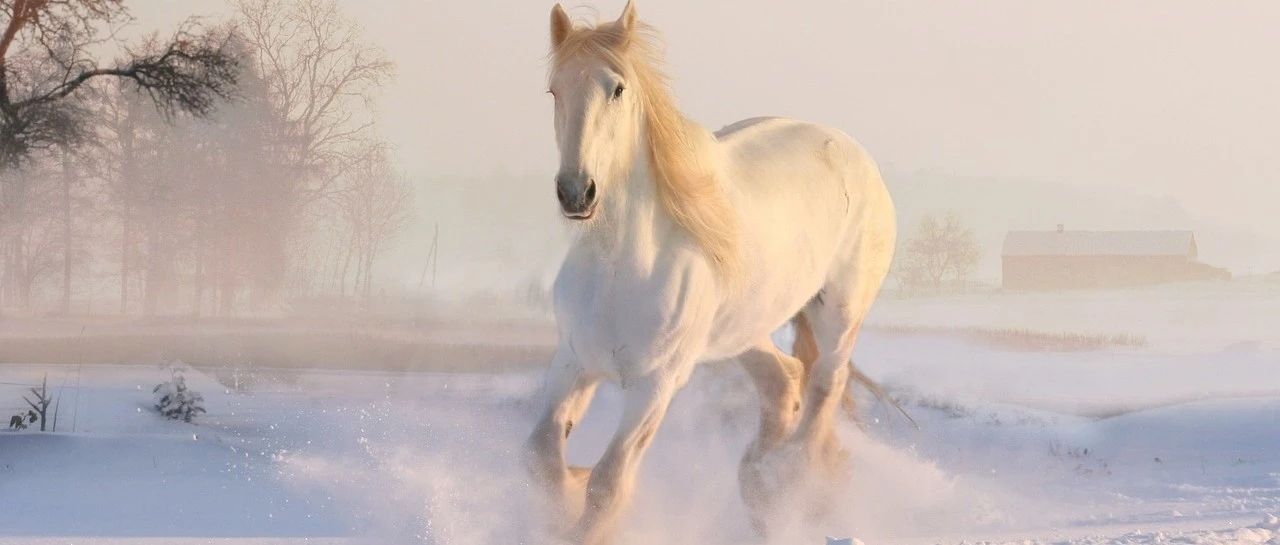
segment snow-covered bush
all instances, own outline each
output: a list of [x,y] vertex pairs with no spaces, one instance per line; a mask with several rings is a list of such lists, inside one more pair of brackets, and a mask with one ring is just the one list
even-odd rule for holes
[[187,387],[184,374],[180,369],[171,369],[171,379],[157,385],[153,390],[155,402],[154,407],[164,416],[171,419],[179,419],[190,423],[196,414],[206,412],[201,394]]

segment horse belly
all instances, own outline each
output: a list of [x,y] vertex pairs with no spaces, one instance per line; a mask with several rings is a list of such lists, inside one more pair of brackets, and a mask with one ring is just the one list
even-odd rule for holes
[[840,226],[814,217],[794,216],[790,219],[778,219],[767,224],[771,229],[747,229],[753,241],[749,255],[749,272],[741,289],[725,299],[717,313],[707,359],[719,359],[736,356],[787,323],[810,300],[821,290],[836,257]]
[[761,290],[772,292],[769,298],[757,297],[745,298],[725,306],[712,327],[713,332],[704,359],[711,360],[731,358],[749,349],[787,323],[820,288],[820,282],[794,282],[789,286],[771,290]]

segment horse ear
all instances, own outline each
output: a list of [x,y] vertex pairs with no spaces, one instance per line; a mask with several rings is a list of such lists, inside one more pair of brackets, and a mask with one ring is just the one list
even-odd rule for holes
[[629,33],[635,29],[636,17],[635,0],[628,0],[628,1],[624,8],[622,13],[616,23],[625,33]]
[[561,5],[558,2],[553,8],[551,12],[550,28],[552,47],[559,47],[572,30],[573,24],[569,17]]

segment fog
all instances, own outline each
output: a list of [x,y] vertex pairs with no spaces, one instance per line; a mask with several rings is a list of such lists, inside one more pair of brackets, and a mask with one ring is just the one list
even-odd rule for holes
[[[101,78],[64,98],[86,133],[32,147],[8,163],[16,124],[0,114],[0,409],[12,424],[0,437],[0,545],[64,538],[95,545],[178,539],[216,543],[538,543],[547,536],[518,453],[541,408],[543,375],[559,340],[549,289],[574,235],[554,196],[558,164],[546,78],[550,1],[274,0],[126,1],[132,20],[101,41],[77,33],[72,53],[125,62],[193,20],[243,67],[234,93],[212,94],[207,114]],[[752,0],[707,2],[638,0],[639,17],[659,30],[677,103],[688,117],[713,130],[745,118],[782,115],[838,128],[860,141],[879,165],[899,217],[895,263],[857,338],[853,361],[878,387],[854,388],[835,431],[851,452],[849,478],[825,496],[798,493],[768,539],[756,534],[738,490],[737,464],[756,433],[761,400],[747,373],[730,361],[703,362],[678,397],[644,467],[618,544],[820,543],[823,536],[856,536],[866,543],[1039,543],[1274,542],[1280,538],[1280,433],[1280,213],[1280,2],[1237,2]],[[59,76],[58,54],[26,30],[1,58],[16,85],[0,86],[0,112]],[[625,407],[626,389],[607,383],[568,445],[569,462],[590,465],[604,450]],[[309,64],[295,41],[299,11],[333,1],[340,12],[313,17],[341,55]],[[613,19],[625,0],[565,4],[580,22]],[[323,100],[351,58],[364,62],[354,85]],[[791,348],[793,327],[783,324],[772,339]],[[267,54],[278,38],[286,63]]]
[[[1214,5],[1191,1],[1162,2],[1158,6],[1134,2],[849,2],[839,1],[696,3],[649,0],[639,5],[640,15],[659,29],[667,45],[669,69],[681,105],[690,117],[713,129],[752,115],[783,115],[828,124],[848,132],[874,153],[908,220],[938,206],[911,189],[915,183],[965,198],[961,212],[985,235],[982,276],[995,279],[999,239],[1010,228],[1181,229],[1196,230],[1203,259],[1242,274],[1279,269],[1280,154],[1274,132],[1280,122],[1280,73],[1269,69],[1280,46],[1280,7],[1265,0]],[[350,12],[398,64],[398,79],[384,89],[379,106],[380,130],[396,147],[398,161],[420,184],[421,223],[414,236],[404,238],[396,262],[404,278],[414,278],[433,223],[440,222],[443,235],[441,283],[455,289],[472,282],[508,285],[525,281],[505,277],[511,266],[553,268],[564,232],[555,216],[551,178],[557,160],[551,138],[551,102],[544,92],[549,3],[496,1],[411,3],[382,0],[348,3]],[[612,0],[570,10],[585,19],[616,16],[623,2]],[[135,3],[141,20],[154,11],[181,12],[165,2]],[[1103,211],[1089,204],[1100,201],[1118,204]]]

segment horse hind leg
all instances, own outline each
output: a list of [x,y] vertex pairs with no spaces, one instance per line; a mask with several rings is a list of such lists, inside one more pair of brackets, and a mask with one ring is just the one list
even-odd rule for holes
[[766,337],[754,347],[738,357],[739,361],[754,382],[761,398],[761,408],[759,430],[756,437],[745,451],[739,466],[740,493],[757,531],[763,534],[779,494],[777,489],[779,468],[773,468],[764,462],[765,454],[776,448],[790,436],[801,407],[801,391],[806,367],[802,360],[783,353]]
[[792,504],[799,494],[817,493],[815,510],[808,515],[819,519],[825,509],[821,500],[833,486],[843,481],[846,456],[834,432],[834,416],[841,402],[850,371],[849,358],[863,311],[850,312],[860,307],[843,303],[833,304],[830,294],[815,298],[793,320],[795,330],[794,357],[784,354],[768,341],[739,357],[762,394],[761,432],[744,454],[739,473],[742,495],[757,531],[762,534],[767,533],[766,523],[778,515],[786,515],[778,507]]
[[811,326],[817,357],[811,369],[805,389],[803,409],[793,440],[807,452],[810,468],[823,471],[828,479],[841,476],[847,455],[839,443],[834,426],[835,417],[842,403],[847,401],[846,390],[853,377],[850,360],[861,325],[877,290],[870,286],[859,286],[844,293],[829,293],[837,290],[828,290],[827,297],[817,298],[809,303],[803,312]]

